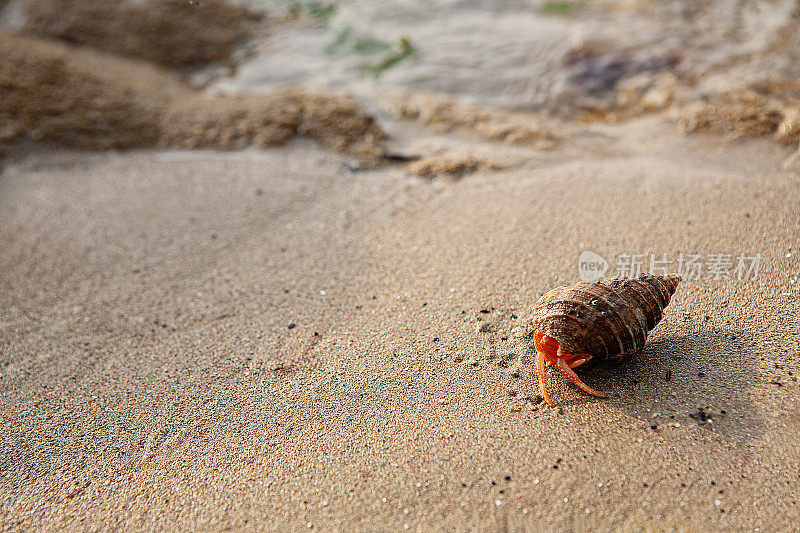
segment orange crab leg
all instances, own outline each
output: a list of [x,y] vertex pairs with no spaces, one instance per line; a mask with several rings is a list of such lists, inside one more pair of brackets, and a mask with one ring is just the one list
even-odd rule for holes
[[559,357],[556,362],[556,366],[561,372],[565,376],[583,391],[591,395],[598,397],[606,397],[607,395],[593,389],[584,383],[570,367],[562,357]]
[[543,398],[548,405],[553,406],[555,405],[547,391],[545,377],[546,379],[545,363],[546,359],[543,352],[538,352],[536,357],[535,364],[536,372],[538,380],[540,391]]
[[537,330],[534,335],[534,343],[537,351],[536,364],[536,370],[540,391],[543,398],[550,406],[555,406],[546,390],[545,371],[546,365],[554,365],[568,379],[586,393],[599,397],[606,397],[606,395],[593,389],[584,383],[572,369],[585,363],[593,357],[588,354],[565,354],[561,352],[561,348],[557,340],[544,334]]

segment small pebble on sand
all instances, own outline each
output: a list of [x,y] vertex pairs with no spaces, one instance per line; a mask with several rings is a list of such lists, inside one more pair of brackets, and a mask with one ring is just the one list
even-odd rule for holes
[[476,330],[477,333],[486,333],[491,332],[492,328],[489,324],[485,323],[481,323],[477,325]]

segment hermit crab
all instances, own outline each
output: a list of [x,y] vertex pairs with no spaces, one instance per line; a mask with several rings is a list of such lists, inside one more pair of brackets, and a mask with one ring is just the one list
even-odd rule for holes
[[545,374],[546,366],[553,365],[568,379],[586,393],[599,397],[607,396],[589,387],[576,374],[573,369],[595,359],[609,359],[618,360],[641,351],[645,344],[647,335],[660,320],[681,279],[678,275],[657,276],[644,273],[635,278],[608,278],[598,282],[580,282],[570,286],[558,287],[544,294],[534,306],[531,333],[536,351],[535,368],[542,397],[550,406],[554,405],[546,389]]

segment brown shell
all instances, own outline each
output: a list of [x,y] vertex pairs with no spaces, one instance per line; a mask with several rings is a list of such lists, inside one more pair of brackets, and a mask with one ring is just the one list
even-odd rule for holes
[[642,274],[636,278],[607,278],[600,282],[580,282],[570,286],[557,287],[542,296],[534,307],[533,328],[558,341],[564,354],[589,354],[597,358],[619,358],[642,351],[648,334],[660,320],[680,280],[678,275],[655,276],[650,274]]

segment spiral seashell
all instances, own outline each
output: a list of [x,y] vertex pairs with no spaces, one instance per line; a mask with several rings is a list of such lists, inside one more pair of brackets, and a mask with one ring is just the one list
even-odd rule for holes
[[570,286],[557,287],[542,296],[534,307],[532,321],[534,341],[537,351],[537,373],[543,398],[552,405],[544,385],[544,367],[548,364],[556,366],[565,376],[586,392],[599,396],[605,396],[587,386],[577,377],[572,369],[593,359],[620,359],[643,350],[648,333],[656,326],[676,289],[681,277],[675,275],[656,276],[649,274],[642,274],[636,278],[608,278],[600,282],[580,282]]

